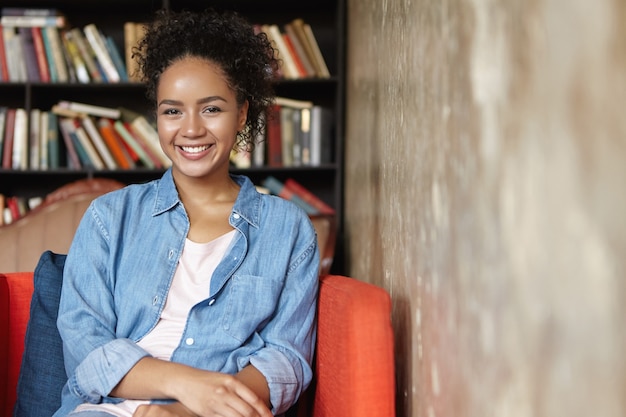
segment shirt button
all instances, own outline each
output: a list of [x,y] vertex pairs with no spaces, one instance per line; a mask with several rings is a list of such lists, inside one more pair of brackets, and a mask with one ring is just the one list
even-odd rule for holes
[[189,344],[189,346],[194,344],[194,339],[190,337],[185,340],[185,342],[188,346]]
[[210,306],[211,306],[215,303],[215,299],[211,299],[208,304]]
[[236,213],[234,215],[233,213],[233,218],[235,219],[239,219],[240,217],[240,215]]

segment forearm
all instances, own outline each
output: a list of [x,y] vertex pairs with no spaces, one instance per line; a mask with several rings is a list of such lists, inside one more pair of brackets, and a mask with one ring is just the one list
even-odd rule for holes
[[242,382],[258,396],[268,408],[271,408],[269,387],[266,379],[262,373],[252,365],[249,365],[242,369],[235,377]]

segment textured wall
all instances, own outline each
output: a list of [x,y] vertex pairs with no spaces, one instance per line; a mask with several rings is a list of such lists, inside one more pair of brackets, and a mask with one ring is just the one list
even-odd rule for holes
[[387,288],[393,297],[398,376],[398,416],[443,417],[620,417],[626,415],[626,29],[626,2],[619,0],[348,0],[348,33],[346,207],[350,274]]

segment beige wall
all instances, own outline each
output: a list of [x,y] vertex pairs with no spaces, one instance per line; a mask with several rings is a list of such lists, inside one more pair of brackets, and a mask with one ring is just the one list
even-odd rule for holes
[[394,301],[393,317],[397,343],[398,416],[443,417],[620,417],[626,415],[626,4],[621,0],[348,0],[348,29],[346,205],[350,274],[388,289]]

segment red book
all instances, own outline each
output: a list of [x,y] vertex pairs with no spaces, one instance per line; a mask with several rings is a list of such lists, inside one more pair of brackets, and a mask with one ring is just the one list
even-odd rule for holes
[[98,127],[101,135],[115,160],[120,168],[125,169],[135,168],[134,162],[126,150],[123,139],[118,134],[114,128],[110,119],[100,118],[98,121]]
[[37,58],[37,62],[42,83],[43,82],[50,82],[50,77],[49,66],[47,58],[42,34],[41,27],[31,27],[34,46]]
[[308,203],[319,211],[320,213],[333,215],[335,214],[335,210],[314,194],[302,185],[293,179],[290,178],[285,181],[285,188],[289,189],[303,200]]
[[294,62],[298,71],[300,77],[304,78],[309,76],[308,72],[301,59],[290,37],[287,33],[283,33],[282,35],[284,42],[292,56]]
[[268,110],[266,125],[266,132],[267,154],[268,155],[267,162],[268,166],[275,167],[279,167],[283,166],[282,153],[282,136],[281,132],[280,105],[274,104]]
[[15,121],[16,109],[12,108],[8,108],[6,113],[4,137],[3,150],[2,168],[8,169],[12,168],[13,140],[14,136]]
[[9,81],[9,76],[7,60],[6,55],[5,45],[3,32],[3,28],[0,24],[0,81]]

